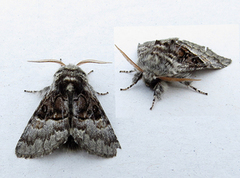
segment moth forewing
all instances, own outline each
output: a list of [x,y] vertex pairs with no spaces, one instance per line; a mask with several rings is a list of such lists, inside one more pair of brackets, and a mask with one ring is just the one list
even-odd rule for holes
[[[130,88],[134,85],[141,79],[143,79],[146,85],[151,88],[154,92],[154,98],[150,109],[152,109],[156,100],[161,98],[162,93],[164,92],[167,87],[164,87],[170,82],[179,82],[202,94],[208,95],[206,93],[201,91],[191,85],[191,81],[197,81],[200,79],[194,79],[190,78],[193,72],[198,70],[211,69],[220,69],[226,67],[231,63],[231,59],[226,58],[218,55],[208,48],[199,45],[185,40],[180,40],[177,38],[170,38],[170,39],[151,41],[146,42],[138,45],[137,54],[138,52],[138,59],[137,63],[135,63],[129,59],[125,53],[116,46],[118,49],[131,65],[133,65],[136,73],[133,78],[133,82],[130,86],[126,88],[120,90],[126,90]],[[130,72],[124,71],[126,73]]]
[[[86,73],[79,67],[75,65],[66,65],[60,61],[52,60],[41,60],[41,62],[53,62],[61,64],[62,66],[54,75],[54,79],[52,85],[48,87],[43,98],[38,107],[29,121],[23,133],[18,142],[15,150],[17,157],[31,158],[46,155],[63,145],[70,145],[79,148],[84,149],[90,153],[93,154],[104,157],[111,157],[116,156],[117,148],[121,148],[120,144],[106,115],[101,105],[96,96],[96,93],[88,82]],[[83,63],[87,63],[85,60]],[[95,64],[98,61],[94,61]]]

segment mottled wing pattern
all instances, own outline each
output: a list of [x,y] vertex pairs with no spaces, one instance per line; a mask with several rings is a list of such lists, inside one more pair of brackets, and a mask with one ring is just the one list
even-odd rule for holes
[[[178,52],[180,55],[181,56],[185,56],[187,57],[181,57],[186,60],[183,60],[184,65],[185,63],[189,63],[189,66],[190,70],[194,70],[194,67],[196,67],[196,70],[200,70],[205,68],[208,69],[219,69],[223,68],[227,66],[231,63],[231,59],[226,58],[219,55],[215,53],[207,47],[198,45],[184,40],[182,41],[177,40],[176,42],[179,46],[181,50]],[[206,66],[202,68],[201,66],[205,66],[204,65]]]
[[31,118],[28,123],[23,133],[18,142],[16,147],[15,152],[18,157],[30,158],[37,157],[49,154],[67,141],[69,134],[69,129],[68,110],[67,101],[64,101],[63,97],[55,93],[55,91],[50,91],[45,96]]
[[74,140],[81,148],[86,150],[90,153],[95,154],[99,156],[106,157],[111,157],[116,156],[117,151],[116,149],[121,147],[119,143],[112,127],[106,115],[97,98],[94,93],[95,93],[92,88],[88,83],[83,93],[85,94],[80,94],[74,99],[73,104],[72,132],[71,135],[73,136]]
[[[173,39],[160,40],[152,41],[143,43],[138,45],[138,55],[139,61],[143,61],[145,62],[150,59],[151,60],[155,60],[157,57],[161,63],[174,67],[179,73],[184,72],[188,72],[196,70],[209,69],[218,69],[223,68],[227,66],[231,63],[231,59],[225,58],[218,55],[208,48],[193,43],[188,41],[182,40],[182,41],[177,38],[171,38]],[[157,65],[155,61],[150,63]],[[147,63],[145,66],[149,66]]]

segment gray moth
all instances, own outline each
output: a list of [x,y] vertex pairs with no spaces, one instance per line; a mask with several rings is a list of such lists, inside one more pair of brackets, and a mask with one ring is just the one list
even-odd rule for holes
[[39,92],[44,95],[38,107],[30,119],[26,127],[17,144],[15,151],[17,157],[32,158],[50,154],[56,149],[63,146],[74,149],[76,148],[83,149],[92,154],[104,157],[111,157],[116,156],[117,148],[121,148],[120,144],[108,119],[102,107],[95,94],[97,93],[88,82],[86,73],[78,66],[85,63],[107,63],[94,60],[85,60],[80,62],[76,65],[65,65],[62,61],[54,60],[43,60],[41,61],[30,61],[33,62],[53,62],[61,64],[62,67],[55,73],[53,83]]
[[226,58],[218,55],[208,48],[199,45],[185,40],[180,40],[177,38],[172,38],[161,40],[149,41],[142,44],[138,44],[137,55],[138,53],[138,59],[137,64],[132,61],[123,51],[116,46],[117,48],[127,60],[130,64],[134,66],[134,70],[128,71],[119,71],[125,73],[136,72],[133,78],[133,82],[130,86],[126,88],[120,90],[126,90],[130,88],[136,84],[140,79],[143,79],[144,83],[154,91],[152,105],[150,109],[152,110],[156,99],[161,99],[162,94],[166,89],[170,82],[179,82],[187,86],[200,93],[207,95],[207,93],[201,91],[191,85],[191,81],[198,81],[199,79],[190,78],[193,71],[208,69],[220,69],[226,67],[231,63],[231,59]]

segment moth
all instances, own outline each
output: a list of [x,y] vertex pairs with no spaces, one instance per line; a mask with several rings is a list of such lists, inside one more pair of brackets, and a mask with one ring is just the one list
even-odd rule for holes
[[133,86],[141,79],[143,79],[144,83],[154,91],[152,105],[149,110],[152,110],[156,99],[160,100],[162,94],[166,89],[169,82],[179,82],[202,94],[207,95],[207,93],[201,91],[191,85],[191,81],[198,81],[201,79],[196,79],[190,78],[193,71],[208,69],[220,69],[226,67],[231,63],[231,59],[226,58],[218,55],[208,48],[193,43],[185,40],[180,40],[177,38],[171,38],[169,39],[159,40],[153,41],[149,41],[142,44],[138,44],[138,51],[137,49],[138,59],[137,64],[132,61],[124,52],[115,45],[118,49],[131,65],[133,65],[135,69],[130,71],[119,71],[125,73],[136,72],[133,78],[132,84],[128,87],[120,90],[127,90]]
[[95,94],[97,93],[88,82],[86,73],[78,66],[85,63],[107,63],[102,61],[92,60],[84,60],[75,65],[70,64],[66,66],[62,61],[54,60],[44,60],[40,61],[29,61],[32,62],[54,62],[60,64],[61,68],[55,73],[53,83],[39,92],[44,94],[44,96],[36,110],[29,121],[17,144],[15,151],[17,157],[32,158],[50,154],[53,151],[63,146],[67,146],[69,148],[78,148],[83,149],[92,154],[104,157],[111,157],[116,156],[117,148],[121,148],[120,144],[108,119],[102,107]]

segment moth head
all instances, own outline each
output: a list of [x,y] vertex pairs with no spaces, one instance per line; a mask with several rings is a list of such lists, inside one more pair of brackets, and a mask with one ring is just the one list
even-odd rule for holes
[[115,45],[116,47],[129,63],[136,69],[140,72],[143,73],[144,78],[146,83],[149,87],[153,87],[155,86],[157,82],[163,81],[172,82],[176,81],[180,82],[187,81],[199,81],[200,79],[183,78],[171,77],[163,76],[159,76],[144,70],[141,68],[128,57],[121,49],[116,46],[118,45]]
[[68,65],[64,64],[61,60],[49,59],[45,59],[43,60],[33,61],[29,61],[27,62],[32,62],[41,63],[48,62],[57,63],[61,65],[62,66],[55,74],[56,80],[58,80],[59,76],[60,76],[69,72],[71,72],[72,75],[81,76],[84,78],[86,77],[86,75],[84,71],[79,67],[77,67],[83,64],[90,63],[105,64],[110,63],[112,62],[107,62],[101,61],[90,59],[83,60],[78,63],[75,65],[70,64]]
[[[63,85],[67,85],[63,82],[71,83],[72,84],[68,86],[71,86],[76,85],[75,89],[76,87],[77,89],[76,81],[87,82],[87,75],[79,66],[83,64],[90,63],[95,63],[102,64],[111,63],[109,62],[105,62],[91,59],[83,60],[75,65],[69,64],[70,65],[65,65],[61,60],[49,59],[44,59],[46,60],[30,61],[28,62],[34,62],[41,63],[48,62],[57,63],[61,65],[61,68],[60,68],[55,72],[54,77],[54,84]],[[62,88],[66,88],[64,87],[59,87]]]

